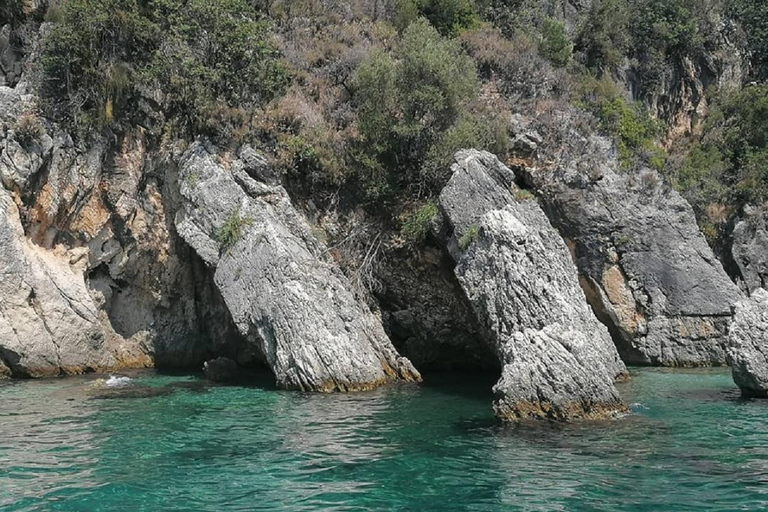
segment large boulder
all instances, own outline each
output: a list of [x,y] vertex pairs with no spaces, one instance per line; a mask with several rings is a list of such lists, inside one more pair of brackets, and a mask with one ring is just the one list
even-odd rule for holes
[[733,379],[745,396],[762,397],[768,397],[768,291],[761,288],[754,291],[749,299],[745,299],[737,304],[735,308],[735,313],[729,336],[729,362],[732,368]]
[[290,389],[326,391],[348,391],[368,389],[394,380],[417,381],[421,377],[408,360],[397,353],[376,316],[351,292],[349,282],[328,256],[328,249],[314,236],[308,223],[294,208],[285,190],[280,186],[258,181],[249,175],[263,176],[262,169],[253,169],[246,150],[241,150],[239,159],[218,152],[199,141],[190,146],[179,159],[179,181],[183,202],[175,221],[179,234],[214,271],[214,280],[240,333],[261,350],[276,377],[278,385]]
[[456,263],[455,273],[487,337],[495,348],[502,366],[502,377],[494,388],[496,415],[504,419],[546,418],[556,420],[609,417],[626,409],[613,383],[626,371],[606,328],[595,318],[578,283],[577,272],[565,244],[534,199],[516,187],[514,174],[489,153],[476,151],[461,151],[455,157],[452,178],[440,194],[439,207],[443,217],[442,235]]
[[749,292],[768,287],[768,214],[764,205],[762,208],[746,207],[744,218],[737,222],[733,230],[731,250],[732,257],[738,268],[746,288]]
[[625,363],[670,366],[700,366],[725,364],[728,326],[732,307],[741,297],[740,291],[727,275],[699,230],[691,207],[679,194],[666,185],[656,172],[649,169],[621,170],[615,146],[602,136],[583,137],[574,127],[576,114],[562,111],[557,118],[560,140],[552,140],[550,145],[558,150],[536,160],[517,161],[513,168],[516,174],[537,192],[548,218],[566,240],[578,267],[582,286],[598,317],[609,327]]

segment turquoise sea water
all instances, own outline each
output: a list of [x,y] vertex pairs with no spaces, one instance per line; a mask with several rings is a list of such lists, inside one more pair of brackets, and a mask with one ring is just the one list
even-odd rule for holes
[[654,511],[759,511],[768,510],[768,402],[742,401],[726,370],[688,371],[639,370],[621,389],[634,414],[613,422],[560,426],[504,426],[492,419],[489,390],[493,379],[438,376],[425,386],[403,385],[355,395],[314,395],[278,391],[258,383],[240,387],[207,387],[197,377],[135,374],[133,388],[103,394],[90,377],[0,384],[0,509],[4,512],[37,511],[149,511],[341,511],[374,510],[431,511]]

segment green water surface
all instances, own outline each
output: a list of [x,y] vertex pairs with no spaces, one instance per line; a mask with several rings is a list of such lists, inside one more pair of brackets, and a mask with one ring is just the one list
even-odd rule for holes
[[136,373],[133,388],[104,393],[92,377],[0,383],[0,511],[5,512],[38,511],[106,512],[213,511],[573,511],[768,511],[768,402],[741,400],[726,370],[691,371],[637,370],[621,390],[634,413],[613,422],[560,426],[503,426],[492,418],[489,389],[493,378],[437,376],[423,386],[403,385],[355,395],[316,395],[278,391],[257,382],[249,386],[208,387],[196,377]]

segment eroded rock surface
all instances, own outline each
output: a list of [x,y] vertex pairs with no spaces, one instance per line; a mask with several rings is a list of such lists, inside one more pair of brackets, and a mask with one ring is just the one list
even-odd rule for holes
[[149,365],[196,367],[215,355],[226,355],[248,365],[258,361],[257,355],[243,348],[242,340],[199,258],[176,236],[172,213],[175,208],[175,176],[153,159],[141,128],[124,134],[113,143],[98,138],[86,144],[77,142],[63,129],[36,114],[35,97],[17,88],[0,87],[0,190],[3,200],[2,219],[5,257],[1,263],[11,270],[2,276],[5,288],[0,298],[6,309],[6,327],[16,334],[0,339],[0,351],[6,353],[3,373],[20,377],[109,370],[119,367],[143,367]]
[[444,219],[443,233],[449,250],[456,262],[455,273],[487,336],[495,347],[503,367],[501,379],[494,388],[496,414],[503,419],[545,418],[559,420],[608,417],[625,409],[613,382],[626,371],[605,327],[595,318],[578,283],[576,268],[560,235],[550,224],[537,202],[518,189],[514,182],[514,174],[489,153],[474,151],[457,152],[452,178],[440,194],[439,206]]
[[735,382],[746,396],[763,397],[768,397],[768,291],[761,288],[754,291],[749,299],[745,299],[737,304],[734,317],[729,336],[730,345],[729,350],[729,361],[732,368],[732,374]]
[[628,171],[619,169],[615,147],[601,136],[582,137],[572,126],[573,115],[563,111],[558,119],[561,139],[554,144],[559,152],[537,160],[517,161],[513,170],[536,190],[548,218],[566,240],[579,270],[582,287],[599,318],[609,327],[624,361],[628,363],[673,366],[721,365],[726,362],[727,333],[732,306],[742,297],[738,287],[730,280],[699,230],[691,207],[680,195],[664,184],[656,172],[649,169]]
[[203,143],[194,143],[180,158],[180,189],[184,200],[175,222],[178,232],[214,271],[214,280],[240,332],[263,353],[280,386],[291,389],[329,391],[346,391],[367,389],[395,380],[421,380],[411,363],[396,352],[380,323],[364,303],[354,296],[345,277],[327,256],[327,249],[313,236],[309,224],[296,212],[284,188],[252,178],[261,174],[260,164],[255,169],[241,149],[241,159],[218,153]]

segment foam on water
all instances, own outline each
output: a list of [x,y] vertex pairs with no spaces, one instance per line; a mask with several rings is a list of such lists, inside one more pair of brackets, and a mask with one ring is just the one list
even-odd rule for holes
[[115,375],[111,375],[105,382],[105,386],[110,387],[123,387],[131,385],[133,381],[130,377],[124,376]]

